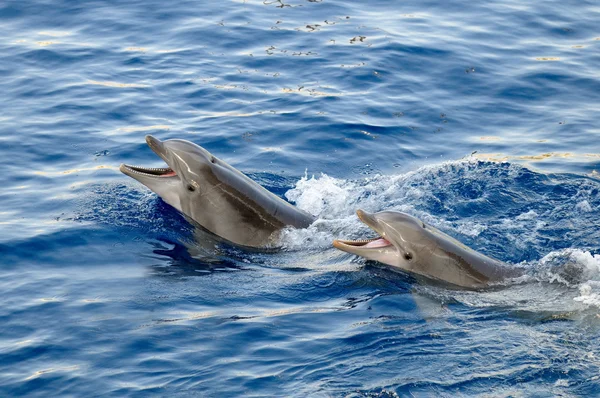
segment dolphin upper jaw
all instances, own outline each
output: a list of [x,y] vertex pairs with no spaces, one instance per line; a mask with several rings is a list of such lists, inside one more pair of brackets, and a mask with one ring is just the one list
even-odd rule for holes
[[170,165],[166,155],[166,150],[164,145],[161,141],[150,135],[146,135],[145,138],[147,145],[160,157],[169,165]]

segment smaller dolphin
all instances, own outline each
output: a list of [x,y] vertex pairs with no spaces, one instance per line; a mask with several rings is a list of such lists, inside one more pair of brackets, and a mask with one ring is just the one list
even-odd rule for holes
[[399,268],[406,271],[466,288],[480,288],[496,282],[522,275],[521,270],[508,267],[506,264],[477,252],[435,228],[408,214],[396,211],[384,211],[372,214],[357,209],[357,214],[360,220],[381,236],[380,237],[362,240],[334,240],[333,245],[340,250]]
[[176,139],[161,141],[149,135],[145,139],[150,148],[167,163],[167,168],[147,168],[122,164],[119,170],[140,182],[157,194],[166,202],[212,233],[237,245],[259,248],[274,245],[276,237],[274,233],[287,226],[298,228],[307,228],[314,220],[313,216],[295,207],[272,193],[230,165],[214,156],[205,149],[189,141]]

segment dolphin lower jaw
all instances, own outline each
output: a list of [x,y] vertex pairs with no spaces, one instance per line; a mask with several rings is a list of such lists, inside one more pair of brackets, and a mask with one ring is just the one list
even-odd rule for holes
[[333,246],[342,251],[362,257],[366,259],[376,261],[390,265],[397,266],[399,256],[397,250],[393,245],[383,238],[372,238],[374,239],[355,240],[336,240],[333,242]]

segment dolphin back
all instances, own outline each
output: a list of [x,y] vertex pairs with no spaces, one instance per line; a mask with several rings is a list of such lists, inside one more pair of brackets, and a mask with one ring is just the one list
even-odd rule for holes
[[314,222],[315,217],[308,213],[294,206],[271,192],[236,169],[228,165],[228,172],[222,172],[216,171],[216,176],[223,185],[222,188],[230,191],[229,193],[235,195],[237,200],[249,207],[262,219],[271,219],[282,225],[280,227],[291,226],[298,228],[306,228]]
[[470,248],[446,234],[436,229],[434,233],[436,242],[439,248],[448,259],[448,265],[457,268],[463,272],[465,276],[473,281],[473,286],[482,285],[501,281],[507,278],[522,276],[521,270],[511,267],[507,264],[499,260],[489,257]]

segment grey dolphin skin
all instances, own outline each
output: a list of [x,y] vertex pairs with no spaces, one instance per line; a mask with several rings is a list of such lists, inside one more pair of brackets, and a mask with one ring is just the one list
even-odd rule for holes
[[267,190],[230,165],[214,156],[203,148],[189,141],[177,139],[162,141],[148,135],[145,140],[150,148],[167,163],[167,168],[146,168],[122,164],[119,170],[138,181],[160,196],[163,200],[214,234],[238,245],[258,248],[273,245],[276,237],[273,233],[287,226],[298,228],[308,227],[314,220],[313,216],[293,206]]
[[505,279],[522,275],[521,270],[509,267],[505,264],[475,251],[435,228],[408,214],[396,211],[384,211],[371,214],[358,209],[357,214],[360,220],[377,233],[380,237],[362,240],[334,240],[333,245],[340,250],[383,263],[393,267],[465,288],[480,288]]

